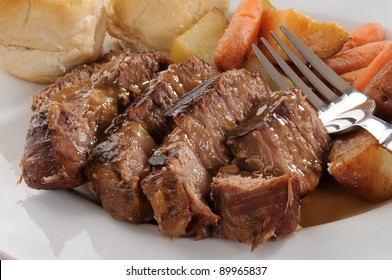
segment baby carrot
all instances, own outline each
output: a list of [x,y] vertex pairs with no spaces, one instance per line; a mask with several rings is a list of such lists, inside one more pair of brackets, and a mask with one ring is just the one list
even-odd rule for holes
[[325,60],[326,63],[339,75],[359,69],[367,67],[372,61],[391,41],[383,41],[370,43],[351,49],[347,50]]
[[366,68],[364,71],[353,84],[353,88],[354,87],[360,91],[363,91],[365,88],[376,74],[388,63],[392,61],[392,42],[389,42],[389,43],[375,58]]
[[360,69],[345,73],[339,76],[343,79],[348,83],[351,85],[352,85],[354,81],[358,79],[359,76],[363,73],[366,68],[362,68]]
[[214,61],[216,66],[223,71],[234,68],[238,68],[242,66],[251,48],[251,44],[256,41],[261,22],[263,6],[261,0],[243,0],[239,5],[235,11],[228,26],[218,44],[214,52]]
[[340,52],[343,52],[347,50],[370,43],[385,40],[385,33],[384,28],[381,24],[370,22],[361,25],[349,31],[350,39],[347,40]]

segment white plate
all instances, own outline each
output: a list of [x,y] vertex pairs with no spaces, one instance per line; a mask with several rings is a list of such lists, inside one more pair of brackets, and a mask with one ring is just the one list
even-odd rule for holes
[[[0,76],[0,201],[0,256],[24,259],[348,259],[375,259],[392,257],[392,203],[388,203],[381,207],[363,214],[328,224],[306,228],[288,238],[275,242],[269,242],[252,252],[247,245],[213,238],[196,242],[187,238],[170,241],[159,234],[156,226],[150,225],[137,226],[115,221],[99,207],[70,191],[37,191],[27,188],[24,184],[16,185],[20,172],[18,164],[22,153],[29,116],[31,100],[29,96],[43,86],[19,80],[1,71]],[[340,23],[347,29],[368,21],[381,22],[387,29],[388,36],[392,39],[392,23],[389,18],[392,8],[392,0],[367,1],[363,0],[303,0],[299,1],[279,0],[272,0],[277,8],[288,8],[293,7],[319,20],[335,21]],[[234,8],[239,1],[232,1]]]

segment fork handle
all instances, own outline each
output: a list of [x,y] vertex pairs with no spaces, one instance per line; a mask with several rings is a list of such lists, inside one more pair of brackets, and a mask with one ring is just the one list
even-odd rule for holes
[[392,151],[392,131],[389,131],[388,135],[383,139],[382,140],[381,142],[379,139],[380,144],[390,151],[391,153]]
[[383,146],[390,152],[392,152],[392,125],[379,118],[372,115],[370,115],[361,122],[359,123],[358,124],[369,132],[377,139],[379,143]]
[[383,146],[391,152],[392,152],[392,126],[390,126],[390,128],[386,130],[386,131],[381,139],[378,139],[378,140],[382,146]]

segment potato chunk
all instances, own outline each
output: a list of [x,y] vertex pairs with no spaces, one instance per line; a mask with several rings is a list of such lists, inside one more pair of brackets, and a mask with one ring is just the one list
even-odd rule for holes
[[378,142],[371,134],[364,130],[359,130],[340,136],[333,144],[329,156],[329,173],[342,185],[349,190],[364,198],[374,201],[383,201],[392,198],[392,154],[379,144]]
[[262,6],[264,11],[268,10],[269,9],[276,9],[272,3],[268,0],[261,0],[262,2]]
[[176,64],[192,56],[195,56],[213,65],[214,65],[213,56],[214,51],[220,39],[228,25],[228,21],[222,12],[218,9],[214,8],[204,16],[193,26],[182,34],[174,39],[171,51],[171,58]]
[[[275,84],[272,79],[266,71],[265,69],[254,53],[251,53],[245,62],[244,67],[246,69],[249,71],[256,71],[260,72],[260,73],[271,89],[273,91],[278,91],[279,89]],[[282,75],[282,76],[287,82],[290,86],[295,86],[292,82],[288,77],[283,74]]]
[[366,87],[364,93],[373,98],[376,102],[376,115],[385,120],[392,120],[392,109],[391,111],[392,105],[392,61],[388,62],[374,77]]
[[291,45],[285,35],[280,31],[279,26],[284,25],[315,52],[320,57],[324,59],[329,57],[338,52],[349,37],[348,33],[337,24],[331,23],[318,22],[305,15],[304,15],[294,9],[284,10],[267,9],[263,15],[260,33],[260,37],[265,37],[266,39],[278,52],[282,56],[287,60],[288,59],[283,50],[278,47],[278,45],[270,33],[272,31],[277,34],[279,38],[283,40],[286,44]]

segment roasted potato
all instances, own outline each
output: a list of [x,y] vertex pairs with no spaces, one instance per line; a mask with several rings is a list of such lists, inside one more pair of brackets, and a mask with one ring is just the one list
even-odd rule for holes
[[228,25],[228,21],[223,13],[218,8],[214,8],[204,16],[193,26],[182,34],[174,39],[171,51],[171,59],[176,63],[180,62],[191,56],[195,56],[206,61],[212,65],[214,65],[213,56],[214,51],[220,39]]
[[371,134],[364,130],[359,130],[339,136],[333,144],[329,156],[329,164],[328,171],[342,186],[362,197],[372,201],[383,201],[392,198],[392,154],[379,144],[378,142]]
[[[320,57],[324,59],[333,55],[341,49],[349,37],[349,34],[340,26],[334,23],[326,23],[316,21],[293,9],[284,10],[268,9],[263,15],[260,33],[260,37],[264,37],[278,52],[281,56],[288,60],[287,56],[281,48],[279,48],[277,42],[275,41],[270,33],[272,31],[277,34],[279,38],[283,40],[286,44],[291,45],[285,35],[280,31],[279,26],[284,25],[316,53]],[[261,48],[265,50],[264,53],[268,53],[262,44],[260,44]],[[297,53],[293,46],[293,50]]]
[[375,100],[377,105],[376,108],[376,115],[386,120],[392,120],[392,109],[391,111],[392,105],[392,61],[388,62],[370,82],[365,89],[364,92]]
[[276,9],[272,3],[268,0],[261,0],[264,12],[265,11],[269,9]]
[[226,15],[228,14],[230,6],[230,0],[164,0],[106,0],[107,30],[110,35],[120,40],[120,45],[124,47],[128,47],[135,50],[155,50],[168,55],[170,54],[171,46],[173,39],[181,34],[188,29],[210,10],[216,7]]

